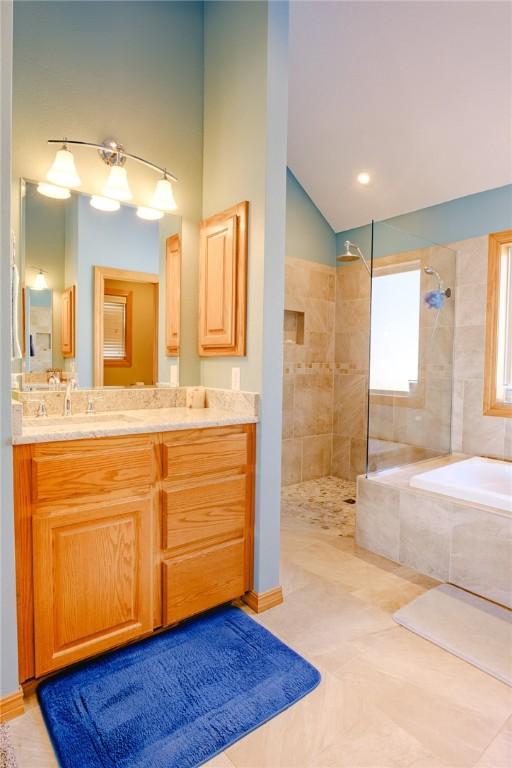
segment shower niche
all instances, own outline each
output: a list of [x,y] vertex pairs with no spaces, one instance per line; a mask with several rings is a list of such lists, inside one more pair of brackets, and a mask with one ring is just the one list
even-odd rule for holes
[[284,340],[285,344],[304,345],[304,338],[305,316],[303,312],[285,309],[284,312]]

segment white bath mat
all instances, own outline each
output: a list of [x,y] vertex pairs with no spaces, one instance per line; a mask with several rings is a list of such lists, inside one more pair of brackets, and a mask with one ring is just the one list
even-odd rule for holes
[[504,682],[512,687],[512,611],[448,584],[443,584],[428,591],[396,612],[393,617],[397,623]]

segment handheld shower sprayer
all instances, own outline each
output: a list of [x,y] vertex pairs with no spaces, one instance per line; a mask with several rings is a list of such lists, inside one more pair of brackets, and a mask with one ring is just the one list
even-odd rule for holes
[[434,276],[437,280],[437,290],[429,291],[425,296],[425,301],[429,308],[441,309],[444,304],[445,298],[450,298],[452,293],[450,288],[444,289],[444,284],[439,272],[429,265],[424,268],[424,272],[429,275]]

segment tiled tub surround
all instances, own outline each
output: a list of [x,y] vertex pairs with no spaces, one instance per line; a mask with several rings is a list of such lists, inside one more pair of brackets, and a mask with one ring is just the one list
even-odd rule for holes
[[501,510],[410,487],[410,477],[467,457],[463,455],[453,455],[358,479],[356,534],[357,543],[363,547],[439,580],[448,582],[512,608],[512,517]]
[[[17,400],[13,400],[13,440],[14,444],[151,432],[166,430],[195,428],[257,422],[259,412],[259,394],[216,389],[205,389],[205,408],[185,408],[187,388],[177,388],[78,390],[71,392],[72,416],[63,417],[64,395],[63,391],[39,392],[35,398],[33,393],[17,393]],[[48,417],[36,417],[40,400],[45,402]],[[87,404],[91,398],[94,402],[94,413],[86,414]]]
[[284,352],[282,470],[282,484],[289,485],[321,477],[331,474],[333,406],[334,323],[335,301],[335,268],[299,259],[288,258],[286,262]]
[[453,243],[451,247],[457,249],[457,297],[455,319],[455,345],[454,350],[452,439],[453,450],[475,455],[512,460],[512,419],[483,415],[483,388],[487,283],[488,237],[484,236]]

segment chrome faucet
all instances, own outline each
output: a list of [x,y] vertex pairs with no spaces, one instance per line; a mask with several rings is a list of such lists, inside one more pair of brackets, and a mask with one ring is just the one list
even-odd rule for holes
[[72,379],[68,379],[66,386],[64,400],[64,416],[71,416],[72,412],[71,396],[71,392],[73,387],[73,383],[74,383]]

